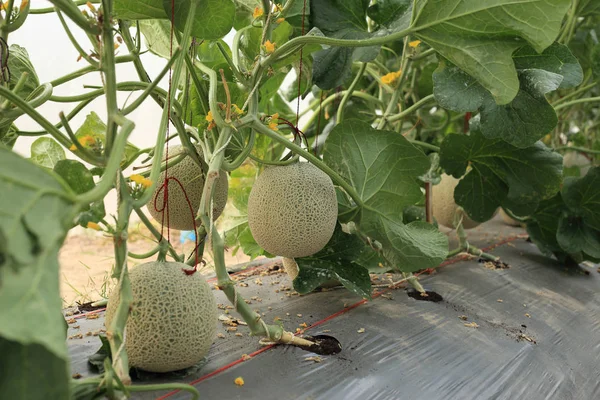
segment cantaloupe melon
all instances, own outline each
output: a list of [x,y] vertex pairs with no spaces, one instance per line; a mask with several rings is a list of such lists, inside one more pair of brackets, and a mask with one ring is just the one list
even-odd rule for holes
[[313,165],[305,162],[299,162],[291,165],[266,168],[256,180],[249,196],[248,205],[248,222],[250,230],[256,242],[269,253],[290,258],[309,256],[321,250],[332,237],[337,220],[338,206],[334,186],[329,176]]
[[[168,206],[165,210],[164,223],[172,229],[185,230],[194,230],[194,220],[201,202],[205,179],[201,169],[190,156],[186,156],[182,161],[168,169],[167,174],[163,171],[159,177],[156,191],[147,204],[148,211],[155,220],[163,223],[163,212],[157,210],[163,210],[165,188],[161,188],[165,180],[165,176],[177,178],[184,188],[191,205],[192,211],[181,188],[177,182],[169,179],[168,190]],[[227,201],[228,189],[227,173],[221,170],[214,189],[213,219],[217,219],[225,207]],[[178,145],[169,149],[169,159],[172,160],[186,150],[182,146]],[[198,145],[198,153],[202,156],[202,151]]]
[[[440,184],[432,186],[433,215],[439,224],[449,228],[455,228],[454,223],[458,206],[454,199],[454,191],[460,180],[446,174],[442,174]],[[464,229],[471,229],[477,227],[480,223],[469,218],[467,214],[463,210],[463,218],[462,222]]]
[[[129,274],[133,296],[133,301],[125,332],[125,346],[129,359],[130,366],[153,372],[169,372],[190,367],[200,362],[207,354],[216,334],[217,322],[217,307],[211,288],[199,272],[188,276],[182,269],[189,269],[186,265],[174,262],[160,262],[156,261],[139,265],[131,269]],[[118,285],[110,294],[106,314],[106,327],[109,328],[118,306],[120,298]]]

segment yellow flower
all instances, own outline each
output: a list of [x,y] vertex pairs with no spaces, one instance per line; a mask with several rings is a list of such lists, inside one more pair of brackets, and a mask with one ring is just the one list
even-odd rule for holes
[[212,116],[212,111],[208,111],[208,112],[205,118],[209,123],[214,121],[213,114]]
[[141,183],[141,185],[145,187],[146,188],[150,187],[151,185],[152,187],[152,181],[150,179],[146,178],[144,178]]
[[400,77],[402,75],[402,71],[400,70],[395,72],[391,72],[381,77],[381,81],[385,84],[392,84],[396,82]]
[[240,107],[235,104],[232,104],[233,108],[234,108],[234,112],[238,114],[239,115],[243,114],[244,112],[243,110],[239,108]]
[[275,48],[276,45],[269,40],[268,40],[264,43],[264,47],[267,53],[269,54],[273,52],[274,52]]
[[285,21],[285,18],[281,17],[282,18],[278,18],[276,21],[276,23],[280,24]]
[[269,123],[268,126],[271,130],[278,131],[277,123],[273,121]]
[[87,223],[87,228],[99,231],[101,230],[101,227],[96,223],[91,221]]
[[20,11],[23,11],[27,6],[29,2],[29,0],[22,0],[20,7]]
[[410,48],[414,48],[418,47],[421,42],[420,40],[415,40],[408,43]]
[[139,184],[142,184],[143,180],[146,179],[146,178],[141,175],[137,174],[134,174],[129,177],[129,179],[132,181]]
[[271,119],[279,119],[279,115],[280,114],[276,113],[272,115],[271,114]]
[[243,386],[244,384],[245,383],[243,378],[241,377],[237,377],[234,381],[235,384],[239,386]]
[[275,4],[275,11],[278,12],[282,12],[283,10],[283,8],[281,4]]
[[73,151],[77,150],[77,148],[75,144],[74,144],[70,146],[69,150]]
[[257,6],[254,10],[253,13],[253,18],[257,18],[261,17],[264,13],[264,10],[261,8]]
[[96,9],[92,3],[89,0],[86,4],[89,9],[94,12],[96,11]]
[[78,139],[79,142],[83,147],[95,144],[95,138],[90,135],[86,135]]

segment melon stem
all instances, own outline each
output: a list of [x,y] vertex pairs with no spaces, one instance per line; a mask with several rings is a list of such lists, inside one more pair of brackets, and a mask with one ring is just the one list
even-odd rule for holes
[[[463,226],[462,221],[460,221],[457,226],[457,236],[459,240],[459,246],[460,252],[464,252],[477,257],[490,261],[498,261],[500,258],[493,255],[485,252],[477,247],[469,244],[465,230]],[[450,254],[454,255],[454,252],[451,252]]]
[[[284,331],[283,327],[276,325],[267,325],[259,314],[250,308],[241,295],[237,292],[234,281],[232,281],[226,268],[224,253],[224,242],[223,238],[216,228],[212,219],[212,209],[214,189],[225,159],[224,146],[229,141],[232,134],[232,128],[226,125],[221,131],[215,148],[223,150],[214,152],[208,161],[209,168],[207,173],[197,218],[201,220],[211,238],[211,251],[218,281],[218,288],[224,292],[228,299],[247,324],[252,335],[265,337],[272,342],[298,344],[301,339],[293,337],[291,333]],[[211,78],[210,86],[216,85]],[[213,109],[213,114],[219,111]],[[313,344],[309,341],[307,345]]]

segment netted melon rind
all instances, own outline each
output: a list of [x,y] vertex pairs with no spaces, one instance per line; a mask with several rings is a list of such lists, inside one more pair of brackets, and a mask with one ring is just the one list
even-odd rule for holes
[[[209,285],[199,272],[188,276],[181,270],[190,268],[184,264],[173,262],[150,262],[132,268],[129,274],[133,296],[132,309],[126,325],[125,340],[130,366],[153,372],[170,372],[190,367],[198,363],[206,356],[215,337],[217,326],[217,311],[216,302]],[[111,292],[106,312],[106,326],[109,328],[119,303],[119,286]]]
[[290,165],[266,168],[255,182],[250,193],[248,203],[248,222],[250,230],[256,242],[269,253],[290,258],[309,256],[321,250],[332,237],[337,219],[338,206],[333,182],[326,174],[313,165],[305,162],[301,162]]
[[[440,184],[432,186],[433,215],[439,224],[448,228],[455,229],[454,220],[458,205],[455,203],[454,196],[454,191],[460,180],[446,174],[442,174]],[[464,213],[462,222],[464,229],[471,229],[477,227],[480,223],[472,220]]]
[[[169,180],[168,191],[168,217],[164,214],[164,224],[173,229],[190,231],[194,229],[194,220],[201,202],[204,185],[204,176],[200,168],[189,155],[177,164],[168,168],[168,177],[176,177],[184,187],[193,210],[193,214],[181,188],[175,180]],[[215,187],[213,210],[213,218],[217,219],[223,211],[227,202],[228,188],[227,172],[220,171]],[[150,215],[159,222],[163,222],[163,212],[157,211],[163,209],[163,201],[164,189],[161,188],[165,180],[166,173],[163,171],[159,176],[156,190],[147,205]],[[169,160],[173,159],[182,153],[184,149],[180,144],[169,148]],[[197,147],[198,153],[202,154],[201,149]]]

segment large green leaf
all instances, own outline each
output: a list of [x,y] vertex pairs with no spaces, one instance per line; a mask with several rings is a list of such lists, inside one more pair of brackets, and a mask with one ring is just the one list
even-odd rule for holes
[[571,0],[449,0],[445,1],[423,0],[415,0],[416,8],[410,31],[468,74],[490,92],[498,104],[509,104],[517,95],[519,88],[519,81],[512,57],[514,51],[528,43],[539,53],[552,44],[558,33],[561,26],[562,19],[570,5]]
[[[170,59],[171,49],[170,33],[171,27],[171,22],[167,20],[152,19],[154,20],[145,20],[139,21],[140,30],[145,39],[146,45],[151,52],[166,59]],[[173,37],[173,49],[179,45],[176,37]]]
[[441,233],[432,225],[418,221],[404,224],[402,220],[402,210],[406,207],[417,203],[424,197],[416,178],[428,172],[430,159],[401,135],[395,132],[374,130],[368,123],[355,120],[347,120],[335,127],[329,135],[324,147],[324,161],[344,178],[357,192],[364,205],[358,209],[351,211],[351,217],[361,232],[382,244],[382,254],[387,261],[396,268],[406,272],[437,266],[445,258],[448,248],[447,237]]
[[332,279],[337,280],[352,292],[364,298],[371,298],[371,282],[368,270],[356,262],[366,252],[373,252],[355,235],[350,235],[343,232],[340,225],[338,224],[331,239],[324,249],[314,255],[295,259],[299,269],[298,275],[293,282],[294,289],[301,294],[309,293],[324,283]]
[[583,79],[583,71],[577,59],[565,45],[555,42],[540,54],[530,46],[526,46],[518,50],[513,54],[513,59],[517,70],[532,69],[539,69],[561,75],[563,78],[559,88],[571,88],[579,85]]
[[540,69],[529,69],[521,70],[519,75],[521,86],[516,97],[507,105],[498,105],[487,90],[459,68],[442,61],[433,75],[434,89],[434,95],[439,104],[444,108],[459,112],[474,111],[481,110],[481,131],[486,137],[491,139],[500,138],[513,145],[523,148],[532,145],[556,126],[557,118],[555,111],[545,98],[545,93],[555,90],[559,87],[563,79],[561,75]]
[[80,162],[76,160],[60,160],[54,167],[54,171],[64,179],[65,181],[75,193],[80,194],[84,193],[94,188],[95,185],[92,173]]
[[[0,314],[0,347],[3,347],[0,362],[5,378],[11,369],[20,375],[37,370],[45,370],[50,374],[60,371],[52,383],[36,375],[39,392],[61,393],[68,382],[65,368],[67,357],[64,326],[64,320],[61,313],[62,302],[59,293],[59,276],[58,253],[72,219],[77,210],[73,202],[73,196],[66,186],[58,180],[52,172],[40,167],[5,148],[0,147],[0,232],[0,300],[3,310]],[[35,391],[32,387],[30,391],[16,393],[34,395]],[[10,386],[24,382],[22,376],[16,383],[11,380]],[[19,360],[16,364],[6,365],[9,360]],[[16,398],[11,395],[5,397],[3,392],[1,398]],[[26,364],[35,361],[36,366]],[[29,399],[34,397],[16,397]]]
[[31,161],[32,161],[39,165],[52,169],[56,166],[58,162],[65,159],[65,152],[62,146],[55,141],[53,138],[41,137],[34,141],[31,146]]
[[17,95],[22,98],[27,98],[39,85],[39,80],[33,65],[30,60],[28,53],[25,48],[15,44],[12,44],[9,49],[10,55],[8,59],[8,66],[10,73],[10,88],[12,89],[20,79],[23,73],[27,73],[28,75],[22,87],[17,91]]
[[[469,136],[460,134],[449,134],[442,143],[440,154],[440,165],[447,173],[459,178],[468,172],[455,189],[454,195],[456,202],[466,210],[470,217],[477,221],[485,221],[491,218],[498,206],[504,206],[521,215],[527,215],[533,213],[541,200],[549,199],[559,191],[562,180],[562,157],[540,142],[531,147],[524,149],[517,148],[501,140],[488,140],[477,130],[473,130]],[[470,164],[470,171],[466,170]]]
[[15,400],[28,400],[69,399],[69,371],[66,357],[58,357],[43,346],[36,344],[27,345],[14,341],[10,341],[0,337],[0,368],[3,372],[0,376],[0,398]]
[[600,231],[598,223],[600,219],[600,167],[593,167],[585,177],[577,178],[572,177],[566,178],[561,192],[551,199],[542,202],[527,224],[527,229],[533,242],[543,251],[548,254],[552,253],[561,261],[570,264],[587,260],[598,262],[600,258]]
[[[318,28],[327,36],[342,39],[365,39],[371,35],[368,30],[366,15],[370,0],[311,0],[311,25]],[[332,89],[346,82],[351,74],[352,62],[357,61],[369,62],[378,56],[379,46],[363,48],[333,47],[318,52],[313,55],[313,82],[322,89]]]
[[585,222],[595,229],[600,230],[600,167],[595,167],[590,169],[584,177],[578,179],[570,177],[566,179],[562,191],[562,195],[565,203],[573,213],[584,218]]
[[113,11],[115,16],[120,19],[134,20],[155,19],[167,19],[168,17],[163,6],[163,0],[114,0]]
[[378,24],[386,25],[402,16],[411,7],[411,0],[379,0],[367,9],[367,15]]
[[162,0],[164,9],[170,19],[174,13],[174,26],[181,31],[184,31],[185,24],[192,2],[197,3],[196,12],[192,29],[192,36],[203,40],[219,39],[228,34],[232,28],[236,14],[236,7],[232,0]]

